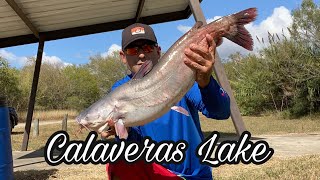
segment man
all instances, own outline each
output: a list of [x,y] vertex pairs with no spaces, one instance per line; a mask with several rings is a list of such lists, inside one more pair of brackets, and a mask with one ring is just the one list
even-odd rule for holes
[[[184,63],[189,67],[196,70],[196,82],[192,87],[177,105],[182,107],[188,111],[191,116],[186,116],[175,111],[170,111],[161,117],[150,123],[137,127],[128,128],[128,141],[141,141],[145,136],[149,136],[153,140],[158,142],[166,140],[175,141],[184,140],[188,142],[188,147],[185,160],[179,164],[164,164],[160,165],[155,163],[150,164],[140,161],[133,164],[122,162],[107,165],[108,174],[111,179],[206,179],[212,179],[211,167],[205,165],[201,165],[199,160],[196,155],[196,148],[201,143],[204,138],[201,130],[198,111],[201,111],[207,118],[222,119],[227,119],[230,115],[230,101],[228,96],[212,76],[212,72],[214,61],[214,56],[216,44],[210,35],[206,35],[206,39],[202,42],[198,44],[192,44],[184,52],[186,56]],[[146,60],[151,60],[154,66],[159,61],[161,52],[160,46],[158,46],[156,37],[151,27],[144,24],[136,23],[125,28],[122,33],[122,51],[120,51],[120,56],[122,61],[132,73],[117,82],[113,85],[112,90],[129,81]],[[114,134],[114,131],[102,133],[102,136],[107,137]]]

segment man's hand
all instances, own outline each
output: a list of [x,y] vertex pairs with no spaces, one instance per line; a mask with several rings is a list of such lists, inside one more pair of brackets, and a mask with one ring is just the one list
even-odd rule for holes
[[[110,126],[108,130],[109,131],[105,131],[101,132],[101,138],[106,139],[111,136],[116,136],[116,133],[115,126]],[[128,127],[126,128],[128,133],[129,131],[130,133],[130,129],[132,128]]]
[[101,138],[104,138],[105,139],[111,136],[115,136],[116,134],[115,127],[113,126],[109,128],[108,131],[105,131],[101,132]]
[[[191,44],[185,51],[185,55],[188,57],[184,59],[185,64],[196,71],[196,81],[201,88],[204,88],[209,84],[211,75],[213,70],[213,66],[215,62],[215,56],[216,44],[211,35],[207,34],[205,39],[201,42],[198,44]],[[220,45],[222,41],[221,39],[217,41],[219,46]]]

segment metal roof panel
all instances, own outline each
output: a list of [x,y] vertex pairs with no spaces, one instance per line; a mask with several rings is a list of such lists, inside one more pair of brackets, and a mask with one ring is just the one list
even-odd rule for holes
[[[37,37],[33,37],[33,33],[45,36],[45,40],[50,40],[83,35],[114,30],[121,29],[135,22],[139,4],[143,0],[54,0],[7,0],[5,1],[0,1],[0,47],[5,47],[24,44],[38,41]],[[183,19],[189,17],[191,13],[189,6],[188,1],[184,0],[145,0],[141,13],[139,17],[139,22],[150,24],[158,23]],[[6,1],[15,3],[16,7],[11,8]],[[17,15],[17,8],[19,12],[20,16]],[[24,17],[23,21],[20,17]],[[23,16],[20,15],[22,11]],[[33,29],[32,32],[29,28]]]

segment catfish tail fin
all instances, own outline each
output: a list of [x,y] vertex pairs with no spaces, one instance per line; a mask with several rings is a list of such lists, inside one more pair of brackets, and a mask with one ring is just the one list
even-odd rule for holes
[[257,15],[257,9],[255,8],[250,8],[248,9],[247,9],[232,15],[231,16],[235,21],[235,25],[230,27],[230,30],[226,33],[225,37],[231,41],[243,47],[248,50],[252,51],[253,49],[253,42],[252,38],[250,34],[244,26],[244,25],[249,23],[255,20]]
[[237,24],[240,25],[244,25],[249,23],[255,20],[257,16],[257,9],[255,8],[250,8],[239,12],[232,15],[233,16],[237,19]]

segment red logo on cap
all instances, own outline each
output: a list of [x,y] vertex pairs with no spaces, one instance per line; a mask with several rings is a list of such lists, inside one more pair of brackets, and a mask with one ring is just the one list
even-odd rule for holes
[[145,34],[145,31],[143,27],[136,27],[131,29],[131,33],[132,35],[141,34]]

